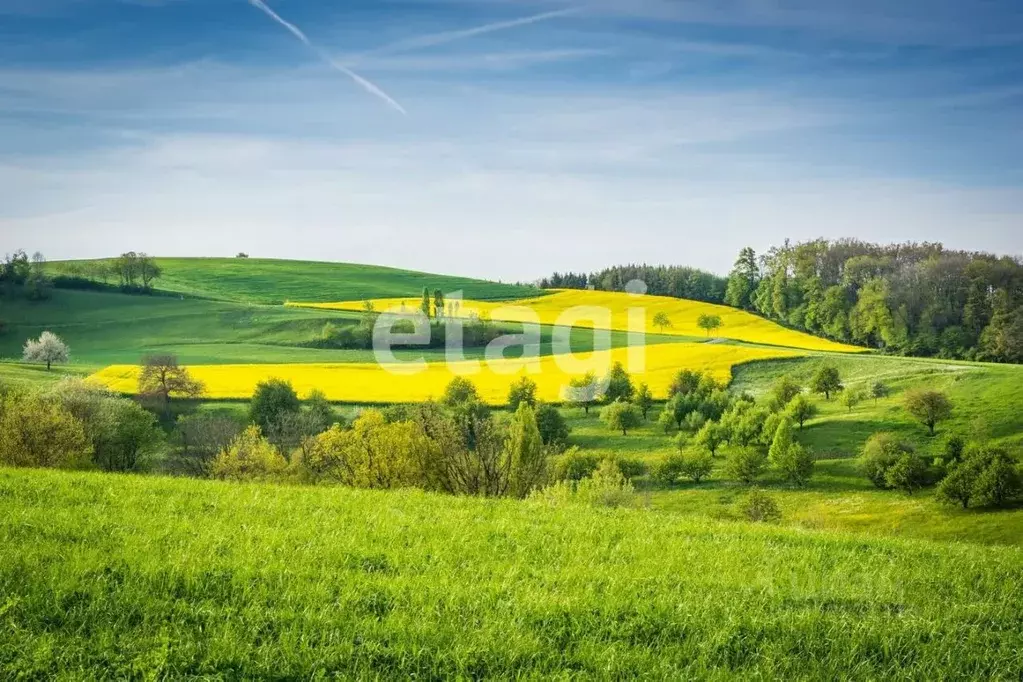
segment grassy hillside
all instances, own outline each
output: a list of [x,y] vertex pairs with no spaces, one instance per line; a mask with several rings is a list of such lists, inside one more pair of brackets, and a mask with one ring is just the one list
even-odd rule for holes
[[336,489],[269,487],[155,478],[0,470],[0,677],[179,677],[194,676],[308,678],[343,670],[349,675],[391,678],[592,676],[680,678],[725,676],[824,679],[1016,679],[1023,664],[1023,549],[859,538],[694,519],[642,511],[612,511],[440,497],[410,492],[381,493]]
[[[156,283],[157,290],[210,299],[267,304],[279,304],[288,300],[319,301],[404,296],[420,297],[423,287],[447,291],[465,290],[465,295],[486,300],[518,298],[538,294],[536,289],[473,279],[360,264],[257,259],[215,258],[161,258],[156,260],[164,273]],[[50,263],[51,272],[60,272],[70,261]]]
[[[50,329],[71,346],[73,364],[95,368],[112,364],[137,363],[146,352],[175,352],[184,364],[372,362],[373,351],[314,349],[300,346],[318,338],[326,322],[349,322],[359,316],[353,313],[161,296],[132,296],[123,294],[56,290],[49,301],[35,303],[22,300],[0,300],[0,315],[7,328],[0,336],[0,358],[19,358],[25,340]],[[592,349],[592,332],[578,328],[571,334],[573,348],[578,351]],[[552,353],[552,328],[543,328],[541,354]],[[628,342],[624,332],[612,334],[612,345],[619,348]],[[443,351],[432,350],[401,354],[443,358]],[[670,337],[651,336],[649,344],[678,340]],[[467,357],[482,357],[483,349],[466,349]],[[520,327],[509,325],[509,332],[521,331]]]

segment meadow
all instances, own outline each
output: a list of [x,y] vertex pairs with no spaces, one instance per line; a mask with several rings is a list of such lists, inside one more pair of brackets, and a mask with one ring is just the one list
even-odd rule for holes
[[342,671],[348,676],[390,679],[598,677],[848,679],[1016,679],[1023,664],[1023,550],[783,529],[663,513],[444,497],[421,493],[247,485],[148,477],[0,470],[0,675],[6,678],[318,678]]

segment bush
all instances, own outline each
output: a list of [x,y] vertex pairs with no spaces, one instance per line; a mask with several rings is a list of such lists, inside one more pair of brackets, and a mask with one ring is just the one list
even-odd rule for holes
[[163,432],[158,426],[155,416],[141,407],[138,403],[125,399],[108,399],[103,401],[100,416],[103,427],[94,434],[94,462],[105,471],[126,472],[138,469],[145,459],[154,454],[159,446],[164,442]]
[[523,375],[520,379],[512,384],[509,390],[508,401],[508,407],[512,412],[516,411],[521,403],[525,403],[532,407],[536,407],[536,396],[537,386],[535,382]]
[[561,455],[554,458],[552,464],[552,475],[555,481],[578,481],[591,476],[600,464],[600,459],[592,453],[584,452],[577,448],[571,448]]
[[695,483],[699,483],[713,471],[713,459],[707,452],[695,450],[670,455],[658,465],[654,472],[654,478],[667,485],[675,484],[681,478],[691,479]]
[[590,476],[578,481],[562,480],[530,494],[529,500],[552,506],[560,506],[568,504],[584,504],[597,507],[615,507],[631,506],[635,504],[635,491],[630,481],[625,477],[612,460],[606,459],[600,462],[596,470]]
[[965,508],[972,506],[983,507],[998,507],[1019,496],[1023,490],[1023,486],[1017,464],[1005,450],[982,446],[969,448],[960,463],[954,463],[949,474],[938,486],[937,499],[948,504],[958,504]]
[[287,464],[283,456],[263,436],[258,425],[250,425],[233,441],[229,447],[221,452],[214,461],[211,468],[212,476],[220,479],[242,481],[253,481],[272,480],[284,474]]
[[885,471],[884,478],[887,487],[901,490],[911,495],[913,491],[922,487],[926,483],[927,469],[923,460],[913,453],[904,453]]
[[456,375],[446,387],[441,400],[442,404],[449,407],[453,407],[470,402],[479,402],[480,398],[477,390],[475,386],[470,380]]
[[618,400],[603,408],[600,413],[600,420],[605,423],[611,431],[621,431],[623,435],[627,435],[628,430],[639,427],[642,423],[642,417],[640,412],[635,405],[622,400]]
[[739,506],[739,510],[743,517],[749,521],[754,522],[774,522],[781,519],[781,512],[775,500],[766,494],[758,490],[752,490],[742,501]]
[[558,409],[550,404],[540,403],[536,409],[536,419],[544,444],[559,450],[564,448],[567,443],[570,431],[566,421]]
[[621,473],[628,479],[632,479],[643,476],[647,473],[647,465],[640,459],[626,457],[620,454],[616,453],[607,459],[613,462]]
[[4,397],[0,403],[0,464],[16,467],[39,467],[75,469],[88,467],[93,449],[82,423],[60,404],[32,393],[20,395],[11,393]]
[[903,455],[915,453],[914,448],[910,445],[897,439],[893,434],[886,432],[881,432],[873,435],[865,443],[860,464],[862,472],[877,488],[884,489],[891,487],[887,480],[887,471],[896,464]]
[[180,448],[172,465],[180,472],[195,476],[205,477],[210,475],[212,463],[220,452],[229,447],[231,443],[245,428],[244,423],[229,410],[203,411],[178,419],[176,435]]
[[252,422],[261,428],[261,432],[268,432],[276,422],[280,421],[283,414],[299,414],[301,407],[301,403],[290,382],[280,379],[272,378],[258,384],[253,395],[250,406],[249,415]]
[[743,447],[733,451],[726,460],[725,469],[727,474],[732,478],[747,485],[751,484],[763,473],[768,459],[767,454],[763,449],[756,447]]

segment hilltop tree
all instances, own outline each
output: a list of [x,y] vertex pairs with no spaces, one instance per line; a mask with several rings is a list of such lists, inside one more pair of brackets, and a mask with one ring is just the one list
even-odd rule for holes
[[708,338],[712,332],[722,327],[723,323],[721,317],[718,315],[712,315],[704,314],[699,316],[697,323],[698,327],[706,331]]
[[662,333],[667,329],[671,329],[673,325],[667,313],[663,311],[658,311],[654,316],[652,322],[654,327],[660,329]]
[[63,364],[68,362],[70,353],[69,348],[60,338],[51,332],[45,330],[37,340],[29,339],[26,343],[23,350],[23,361],[29,363],[45,363],[49,372],[53,363]]
[[526,404],[531,407],[535,407],[537,402],[536,397],[537,386],[535,382],[526,376],[522,376],[509,387],[508,406],[510,410],[516,411],[521,404]]
[[831,399],[832,394],[839,392],[844,389],[838,369],[832,365],[823,365],[816,370],[811,380],[810,388],[815,393],[824,394],[827,401]]
[[600,413],[600,418],[608,427],[611,431],[621,431],[623,436],[627,435],[629,429],[636,428],[640,426],[642,422],[642,418],[638,409],[632,404],[622,400],[618,400],[604,407]]
[[179,397],[196,399],[205,391],[202,382],[194,380],[186,368],[179,366],[177,356],[170,354],[146,355],[142,361],[142,368],[138,381],[138,394],[145,400],[154,401],[166,411],[172,398]]
[[905,407],[912,416],[927,426],[931,435],[935,435],[935,428],[937,424],[950,418],[952,414],[952,404],[947,395],[937,390],[923,389],[917,389],[906,394],[905,401]]

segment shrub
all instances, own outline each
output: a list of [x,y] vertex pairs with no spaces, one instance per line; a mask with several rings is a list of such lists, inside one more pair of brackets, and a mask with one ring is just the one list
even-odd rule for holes
[[887,487],[901,490],[911,495],[913,491],[922,487],[926,482],[927,469],[923,460],[913,453],[904,453],[884,472],[884,480]]
[[893,434],[886,432],[879,432],[871,436],[865,443],[860,464],[862,472],[877,488],[884,489],[890,487],[886,477],[887,472],[904,454],[914,454],[914,448],[910,445],[897,439]]
[[475,386],[470,380],[456,375],[446,387],[441,399],[441,403],[449,407],[454,407],[469,402],[479,402],[480,398],[477,390]]
[[948,504],[958,504],[965,508],[972,506],[985,507],[998,507],[1019,496],[1023,490],[1023,482],[1020,477],[1017,464],[1006,451],[996,448],[979,446],[970,448],[960,463],[953,465],[949,474],[938,486],[937,499]]
[[704,427],[707,422],[706,417],[700,412],[692,412],[685,417],[682,424],[682,430],[688,433],[697,433]]
[[252,422],[261,428],[261,432],[269,432],[275,423],[279,422],[283,414],[299,414],[301,407],[301,403],[290,382],[280,379],[272,378],[257,384],[255,391],[251,400],[249,415]]
[[607,403],[612,404],[618,401],[626,402],[632,400],[635,393],[635,389],[632,383],[631,377],[620,362],[615,362],[606,378],[606,386],[603,398]]
[[635,492],[632,484],[613,461],[605,458],[591,476],[579,482],[576,487],[576,494],[580,501],[596,507],[613,507],[631,506],[635,499]]
[[287,463],[282,455],[263,437],[259,426],[253,424],[248,427],[232,441],[229,447],[222,451],[212,463],[211,472],[213,477],[226,480],[249,481],[272,480],[282,475],[287,467]]
[[656,465],[653,471],[653,478],[664,485],[671,485],[675,483],[682,477],[685,466],[683,453],[672,453]]
[[233,413],[227,410],[217,411],[203,411],[180,418],[177,423],[177,439],[180,445],[180,450],[174,460],[174,467],[181,472],[196,476],[206,477],[210,475],[212,463],[220,452],[230,446],[232,442],[246,426]]
[[781,519],[781,512],[775,500],[771,497],[759,490],[754,489],[742,500],[739,506],[739,510],[743,517],[749,521],[754,522],[774,522]]
[[793,441],[792,422],[786,418],[781,423],[777,429],[769,451],[769,459],[789,481],[798,486],[802,486],[811,478],[815,462],[813,456],[804,448],[800,444]]
[[647,473],[647,465],[640,459],[626,457],[620,454],[616,453],[609,458],[616,466],[621,473],[629,480],[640,477]]
[[136,470],[148,456],[151,456],[164,441],[163,433],[159,428],[155,417],[134,401],[123,399],[107,399],[102,402],[100,417],[103,427],[94,434],[94,462],[101,468],[107,471],[125,472]]
[[571,448],[559,456],[555,457],[552,463],[552,476],[557,481],[578,481],[592,475],[599,465],[601,460],[594,454],[583,451],[577,448]]
[[763,472],[768,459],[767,454],[763,449],[756,447],[743,447],[735,450],[726,458],[725,470],[730,477],[740,482],[748,485],[753,483]]
[[628,430],[634,428],[639,427],[642,423],[642,418],[640,413],[636,406],[622,400],[617,400],[603,408],[600,413],[600,420],[605,423],[611,431],[621,431],[623,435],[627,435]]
[[4,397],[0,403],[0,464],[16,467],[43,467],[73,469],[88,467],[93,449],[82,423],[60,404],[32,393],[21,395],[12,393]]
[[559,450],[564,448],[567,442],[570,431],[566,421],[558,409],[550,404],[540,403],[536,409],[536,421],[544,444]]
[[802,388],[792,377],[785,375],[778,379],[772,387],[771,394],[774,404],[778,409],[782,409],[801,393]]
[[681,454],[680,469],[680,474],[683,478],[687,478],[698,484],[704,479],[712,473],[713,469],[713,458],[709,453],[699,450],[691,450]]

